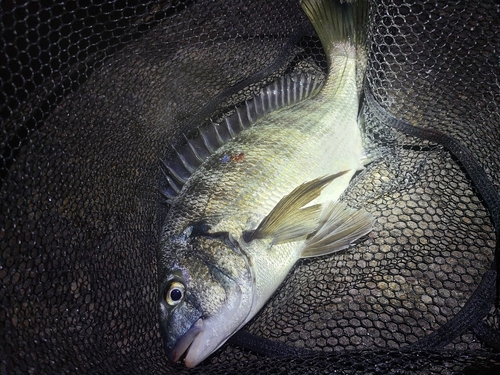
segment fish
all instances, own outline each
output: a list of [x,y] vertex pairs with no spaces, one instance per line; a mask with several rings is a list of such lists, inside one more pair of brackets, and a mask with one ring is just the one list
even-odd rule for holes
[[349,247],[372,230],[375,218],[363,209],[353,208],[338,200],[357,171],[363,168],[364,154],[359,113],[366,55],[364,48],[368,1],[343,2],[336,0],[304,0],[299,3],[315,28],[326,54],[329,69],[325,79],[298,74],[283,77],[264,89],[253,99],[244,103],[222,122],[201,128],[195,137],[186,138],[183,146],[175,150],[175,156],[162,167],[165,184],[161,190],[169,206],[160,230],[158,257],[158,302],[160,331],[167,358],[174,363],[182,359],[187,367],[194,367],[206,359],[255,316],[275,292],[299,259],[329,255]]

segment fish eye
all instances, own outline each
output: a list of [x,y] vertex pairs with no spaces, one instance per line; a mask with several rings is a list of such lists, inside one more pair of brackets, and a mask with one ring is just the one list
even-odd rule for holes
[[175,281],[170,284],[170,285],[166,294],[166,295],[165,299],[168,305],[173,306],[174,306],[180,303],[184,297],[185,287],[182,283]]

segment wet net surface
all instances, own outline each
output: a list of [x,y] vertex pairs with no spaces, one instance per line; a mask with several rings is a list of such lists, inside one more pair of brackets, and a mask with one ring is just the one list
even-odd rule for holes
[[[182,365],[169,365],[162,349],[157,320],[156,254],[158,226],[165,212],[155,189],[159,182],[159,158],[169,158],[172,145],[204,122],[219,119],[274,78],[293,71],[323,72],[326,66],[321,46],[297,1],[229,2],[164,1],[40,2],[2,2],[1,18],[0,112],[2,124],[1,143],[0,281],[1,372],[6,374],[71,373],[189,373]],[[476,325],[484,321],[493,330],[498,327],[498,311],[485,299],[487,315],[470,313],[457,329],[455,322],[492,267],[496,243],[493,210],[458,157],[438,140],[423,140],[390,127],[366,105],[366,143],[375,160],[357,176],[342,198],[352,207],[363,206],[377,218],[375,230],[355,247],[339,255],[300,262],[263,310],[244,329],[250,333],[296,351],[295,356],[273,358],[227,344],[192,373],[475,373],[492,374],[499,370],[500,357]],[[439,130],[469,149],[497,194],[500,187],[500,7],[494,2],[380,2],[371,5],[367,83],[375,99],[395,116],[417,128]],[[448,327],[446,338],[428,339],[443,326]]]

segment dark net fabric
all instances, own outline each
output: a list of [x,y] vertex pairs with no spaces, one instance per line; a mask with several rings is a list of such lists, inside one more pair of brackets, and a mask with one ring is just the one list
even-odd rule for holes
[[354,207],[361,204],[377,218],[374,232],[343,254],[300,262],[267,305],[244,330],[256,336],[260,353],[229,343],[192,371],[167,362],[161,343],[157,321],[156,253],[158,238],[157,231],[166,210],[156,189],[160,182],[159,159],[171,156],[171,145],[207,121],[217,121],[278,76],[295,71],[324,72],[326,65],[320,43],[297,1],[128,1],[2,1],[0,21],[1,208],[0,215],[0,370],[1,374],[82,373],[119,374],[236,373],[439,373],[492,374],[500,370],[500,357],[492,347],[498,346],[498,312],[484,282],[494,272],[495,236],[495,205],[479,191],[486,183],[498,195],[500,184],[500,9],[496,2],[426,1],[420,2],[378,1],[371,4],[368,43],[369,59],[366,83],[377,102],[394,116],[415,127],[440,131],[468,149],[487,178],[479,186],[462,161],[437,136],[427,141],[390,127],[367,103],[365,110],[366,145],[373,162],[357,176],[342,198]]

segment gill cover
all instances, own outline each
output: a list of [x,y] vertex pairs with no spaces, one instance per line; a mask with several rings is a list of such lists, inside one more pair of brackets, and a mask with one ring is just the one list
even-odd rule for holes
[[179,236],[171,237],[163,244],[165,252],[176,255],[174,264],[163,264],[163,279],[160,285],[159,294],[160,328],[166,353],[170,361],[177,362],[185,353],[185,364],[189,367],[195,366],[216,350],[235,332],[244,324],[253,304],[254,279],[248,259],[237,242],[231,239],[227,233],[209,233],[209,225],[200,223],[189,227]]

